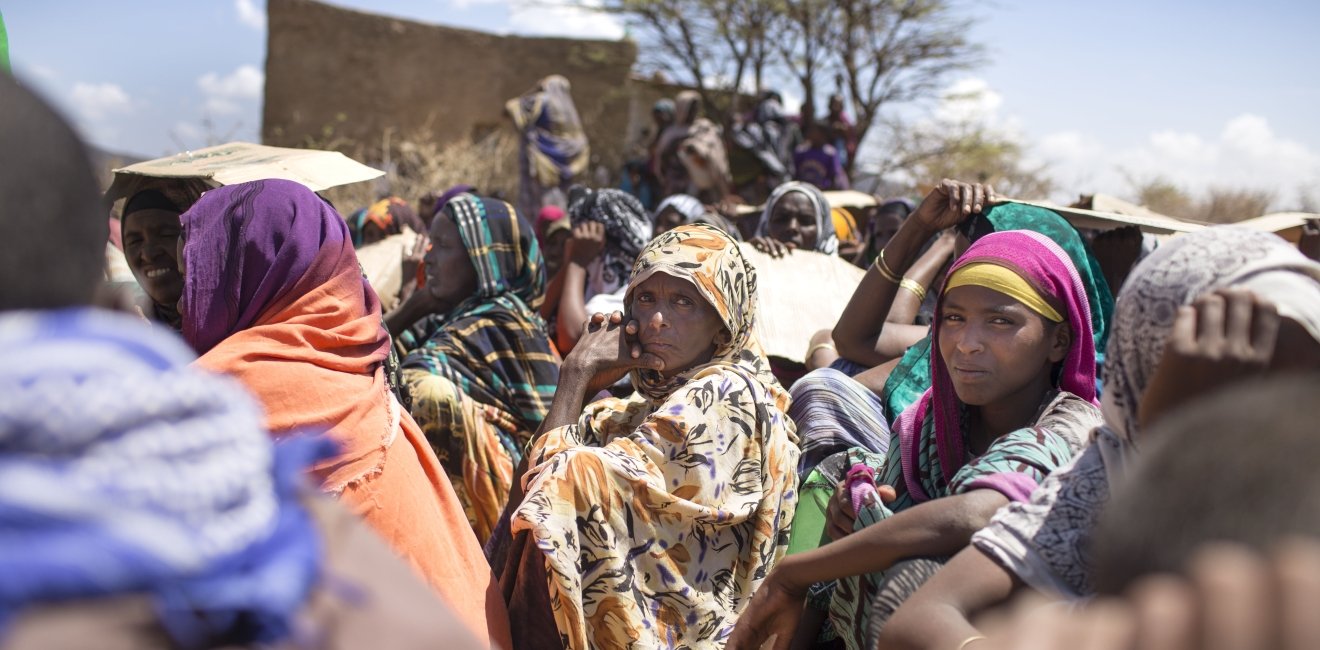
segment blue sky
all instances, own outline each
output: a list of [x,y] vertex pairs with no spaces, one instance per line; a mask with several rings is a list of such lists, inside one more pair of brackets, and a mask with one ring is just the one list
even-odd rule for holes
[[[971,36],[989,48],[989,63],[950,80],[952,89],[981,91],[978,99],[949,105],[933,102],[906,110],[936,115],[953,108],[1018,135],[1034,160],[1048,165],[1063,194],[1085,191],[1127,192],[1129,176],[1145,178],[1159,173],[1196,191],[1212,183],[1275,189],[1280,208],[1297,204],[1300,187],[1320,188],[1320,57],[1320,3],[1278,0],[1173,2],[1116,0],[1104,3],[1031,0],[1000,0],[969,5],[978,18]],[[208,133],[240,139],[257,138],[265,47],[264,0],[129,0],[115,4],[86,0],[0,1],[8,30],[14,71],[60,105],[91,141],[111,149],[155,156],[203,144]],[[422,21],[507,33],[621,38],[625,29],[610,18],[529,0],[339,0],[334,3]]]

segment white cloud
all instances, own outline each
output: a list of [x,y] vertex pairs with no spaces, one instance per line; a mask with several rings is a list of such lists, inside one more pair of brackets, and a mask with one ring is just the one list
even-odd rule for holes
[[235,0],[235,6],[240,22],[249,27],[258,31],[262,31],[266,29],[267,18],[266,13],[263,7],[258,7],[253,0]]
[[508,0],[449,0],[449,4],[453,9],[463,10],[475,5],[486,5],[503,4]]
[[1050,134],[1038,140],[1032,148],[1033,158],[1045,164],[1059,186],[1062,200],[1081,193],[1102,192],[1124,196],[1131,195],[1131,182],[1142,182],[1159,176],[1197,195],[1212,187],[1255,189],[1274,191],[1281,201],[1289,201],[1297,187],[1320,185],[1320,153],[1275,134],[1267,119],[1253,114],[1244,114],[1228,120],[1218,133],[1211,136],[1174,130],[1153,131],[1138,145],[1121,148],[1107,147],[1096,137],[1075,130]]
[[614,40],[622,39],[626,32],[623,24],[614,16],[590,9],[600,6],[599,0],[585,0],[582,6],[567,3],[563,0],[552,0],[513,8],[509,22],[512,31],[519,34]]
[[118,85],[111,83],[94,83],[76,82],[72,88],[71,99],[78,114],[90,121],[98,121],[114,115],[123,115],[131,113],[135,106],[127,93]]
[[205,97],[205,107],[211,114],[228,115],[241,112],[245,104],[260,98],[264,88],[264,73],[253,65],[245,65],[224,76],[211,72],[202,75],[197,82]]
[[941,95],[940,101],[933,115],[938,121],[956,124],[978,122],[997,122],[999,118],[998,112],[1003,102],[1003,96],[992,89],[986,81],[978,78],[966,78],[953,82]]

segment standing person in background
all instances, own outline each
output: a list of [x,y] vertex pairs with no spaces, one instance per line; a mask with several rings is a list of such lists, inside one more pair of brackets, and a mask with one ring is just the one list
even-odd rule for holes
[[717,203],[730,193],[731,183],[727,156],[720,128],[702,114],[701,96],[695,91],[684,91],[677,96],[675,122],[664,131],[657,146],[655,166],[666,196],[679,193],[692,194],[706,203]]
[[828,113],[825,119],[825,124],[828,129],[828,138],[834,145],[840,164],[845,171],[851,171],[854,165],[857,146],[855,127],[844,111],[844,97],[837,93],[830,96],[828,106]]
[[844,190],[850,187],[849,179],[835,147],[828,143],[827,131],[828,127],[824,123],[814,122],[807,127],[807,142],[798,147],[794,154],[794,180],[809,183],[824,191]]
[[569,80],[559,75],[551,75],[526,94],[507,102],[505,108],[521,136],[519,163],[520,182],[517,209],[522,215],[534,215],[549,202],[547,194],[561,195],[566,192],[574,178],[586,171],[590,158],[589,145],[578,113],[571,97]]

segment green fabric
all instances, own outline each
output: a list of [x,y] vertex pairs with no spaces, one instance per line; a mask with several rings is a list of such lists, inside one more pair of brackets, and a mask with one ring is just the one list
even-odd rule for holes
[[0,66],[6,73],[11,70],[10,64],[8,39],[2,12],[0,15]]
[[[993,207],[984,214],[996,231],[1027,230],[1036,232],[1051,238],[1066,252],[1077,269],[1085,287],[1092,316],[1092,324],[1098,369],[1103,367],[1103,357],[1114,306],[1114,297],[1105,279],[1098,261],[1089,246],[1069,223],[1056,213],[1044,208],[1014,203],[1005,203]],[[931,384],[929,355],[931,344],[929,335],[921,341],[909,348],[888,378],[883,389],[885,415],[891,422],[904,410],[918,399]]]

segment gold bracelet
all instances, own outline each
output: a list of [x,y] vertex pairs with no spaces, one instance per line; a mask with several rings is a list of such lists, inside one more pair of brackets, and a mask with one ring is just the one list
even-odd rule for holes
[[833,342],[822,342],[810,347],[806,355],[806,359],[810,359],[817,351],[828,348],[837,352],[837,348]]
[[884,249],[882,248],[873,266],[874,266],[885,279],[895,284],[901,284],[902,278],[891,270],[888,266],[884,258]]
[[987,640],[987,637],[980,635],[976,635],[966,639],[958,646],[957,650],[965,650],[968,646],[974,642],[982,640]]
[[919,302],[923,302],[925,300],[927,293],[926,289],[920,283],[908,278],[903,278],[899,284],[900,288],[906,289],[915,295]]

